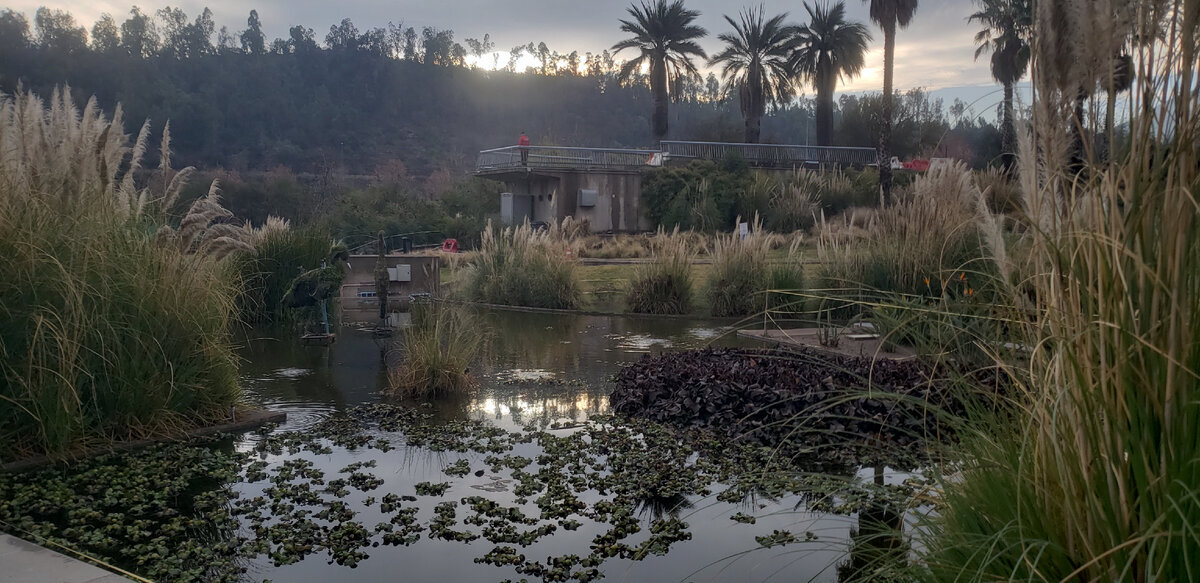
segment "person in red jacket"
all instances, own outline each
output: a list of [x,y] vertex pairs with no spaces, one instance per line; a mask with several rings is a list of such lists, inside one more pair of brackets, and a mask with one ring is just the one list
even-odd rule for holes
[[528,167],[528,158],[529,154],[530,140],[524,131],[522,131],[518,140],[518,145],[520,150],[521,162],[522,166]]

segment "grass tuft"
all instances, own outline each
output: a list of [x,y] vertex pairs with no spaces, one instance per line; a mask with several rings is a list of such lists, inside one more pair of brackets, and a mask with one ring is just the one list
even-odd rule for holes
[[650,263],[639,267],[633,276],[627,301],[630,312],[649,314],[685,314],[691,312],[693,295],[692,264],[693,255],[685,238],[681,237],[677,226],[669,236],[660,228],[655,239],[654,260]]
[[518,227],[499,230],[489,224],[483,235],[480,252],[471,264],[467,283],[468,295],[473,300],[488,303],[542,308],[571,309],[579,307],[582,294],[575,261],[567,255],[569,249],[559,228],[543,232],[535,232],[528,223]]
[[400,361],[398,367],[389,373],[389,392],[394,395],[409,398],[422,398],[464,394],[476,384],[468,369],[483,346],[484,338],[477,325],[463,309],[440,303],[418,302],[412,308],[412,325],[405,330],[399,341]]
[[121,119],[106,120],[92,101],[81,113],[65,93],[56,92],[49,107],[31,93],[0,97],[0,133],[6,154],[0,156],[0,273],[0,298],[0,460],[33,454],[58,454],[75,447],[117,439],[140,438],[225,417],[241,397],[230,329],[234,321],[236,288],[217,246],[243,242],[240,235],[220,229],[205,245],[203,234],[216,228],[206,222],[193,228],[194,244],[180,246],[165,223],[164,198],[174,195],[167,158],[150,184],[163,184],[166,192],[135,186],[133,174],[149,133],[145,127],[133,149],[120,131]]

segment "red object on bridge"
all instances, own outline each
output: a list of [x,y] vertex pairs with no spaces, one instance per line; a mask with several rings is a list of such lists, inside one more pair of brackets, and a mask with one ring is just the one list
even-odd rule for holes
[[442,252],[455,253],[459,253],[459,249],[458,244],[456,239],[451,238],[444,241],[441,249]]
[[902,164],[905,169],[924,172],[929,170],[930,166],[930,160],[926,159],[915,159]]

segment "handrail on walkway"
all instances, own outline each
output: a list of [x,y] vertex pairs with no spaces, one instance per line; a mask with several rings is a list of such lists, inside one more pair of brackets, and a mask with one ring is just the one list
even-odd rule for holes
[[808,165],[823,165],[863,166],[877,163],[877,152],[874,148],[852,147],[681,141],[662,141],[659,150],[542,146],[508,146],[480,151],[477,162],[477,171],[487,173],[514,169],[575,170],[605,169],[631,171],[647,166],[655,166],[674,160],[722,160],[732,157],[741,159],[755,167],[792,167]]
[[856,147],[798,145],[782,144],[760,144],[686,141],[662,141],[661,144],[665,157],[669,159],[692,159],[721,160],[731,157],[739,158],[754,166],[792,166],[800,164],[821,165],[865,165],[877,163],[877,152],[874,148]]
[[652,157],[661,152],[654,150],[567,147],[534,146],[507,146],[478,152],[477,171],[502,170],[518,168],[545,169],[615,169],[628,170],[640,168],[650,163]]

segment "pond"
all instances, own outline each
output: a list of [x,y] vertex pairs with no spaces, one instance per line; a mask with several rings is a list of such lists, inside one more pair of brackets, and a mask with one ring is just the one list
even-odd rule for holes
[[[30,490],[11,490],[28,499],[73,488],[91,493],[108,488],[105,500],[45,512],[94,520],[93,529],[116,517],[139,527],[124,526],[119,540],[147,541],[146,549],[113,561],[138,571],[137,562],[159,557],[182,540],[200,557],[222,554],[243,581],[325,582],[330,580],[431,582],[556,581],[837,581],[858,533],[861,517],[846,510],[847,485],[873,482],[872,469],[852,470],[832,477],[795,470],[764,448],[736,446],[608,416],[611,379],[622,366],[653,352],[715,345],[736,346],[741,341],[718,323],[692,320],[477,311],[480,333],[490,337],[483,357],[472,367],[480,385],[469,397],[425,403],[382,404],[391,340],[380,340],[354,323],[339,326],[337,342],[327,347],[301,346],[292,334],[255,330],[243,341],[243,383],[250,399],[289,415],[285,424],[217,444],[233,457],[217,463],[184,446],[98,464],[110,466],[59,473]],[[134,508],[155,518],[193,511],[208,521],[170,522],[156,538],[128,507],[130,495],[138,499]],[[96,554],[123,552],[114,539],[82,538]],[[194,509],[167,508],[185,491],[195,497]],[[103,486],[87,483],[89,473],[122,475]],[[130,481],[162,492],[143,501]],[[26,528],[48,532],[54,527],[26,519]],[[840,481],[839,496],[827,496],[829,479]],[[192,476],[225,475],[198,486]]]
[[[612,376],[624,365],[653,352],[709,346],[737,346],[745,343],[721,323],[692,320],[483,311],[478,314],[481,331],[489,332],[488,350],[475,371],[481,386],[467,399],[434,403],[433,412],[438,420],[469,419],[485,421],[510,432],[532,425],[543,430],[555,424],[579,424],[607,411]],[[606,581],[836,581],[835,565],[844,560],[852,517],[796,511],[797,497],[729,503],[696,495],[690,496],[677,516],[688,524],[692,539],[674,544],[667,555],[636,561],[609,560],[602,566]],[[386,342],[350,325],[342,326],[337,343],[329,347],[303,347],[286,336],[261,336],[247,343],[245,386],[254,398],[289,415],[285,429],[302,428],[336,410],[376,401],[386,382]],[[407,581],[494,581],[521,576],[496,567],[472,562],[487,551],[485,540],[468,544],[424,540],[412,545],[375,553],[350,573],[318,556],[282,568],[255,564],[255,574],[281,581],[324,581],[348,576],[365,581],[382,580],[402,569]],[[371,457],[379,463],[373,473],[386,481],[379,491],[409,492],[417,483],[445,481],[443,469],[460,458],[417,448],[403,448],[384,454],[363,455],[341,452],[316,461],[329,475],[352,461]],[[536,557],[574,553],[586,556],[594,532],[560,532],[523,553]],[[754,538],[777,530],[818,537],[810,544],[763,549]],[[454,481],[444,499],[454,500],[481,493],[477,487],[496,482],[491,472]],[[499,502],[512,505],[514,496],[502,490],[488,495]],[[754,526],[736,522],[730,518],[738,513],[756,516]],[[484,466],[478,456],[464,456],[473,471]],[[525,457],[536,456],[523,448]]]

